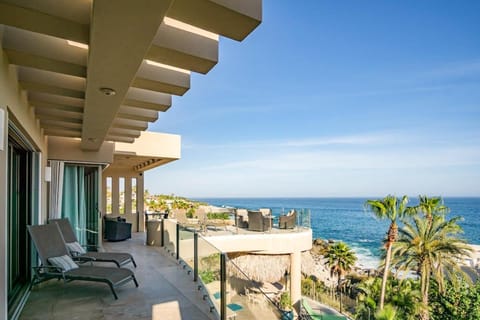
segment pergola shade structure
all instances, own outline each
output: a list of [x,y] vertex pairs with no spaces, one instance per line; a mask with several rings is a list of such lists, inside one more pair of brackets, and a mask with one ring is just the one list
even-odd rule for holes
[[190,72],[207,73],[218,63],[219,35],[241,41],[261,23],[262,9],[261,0],[232,1],[228,0],[115,0],[73,0],[65,1],[43,0],[9,0],[0,2],[0,41],[8,60],[17,70],[19,85],[25,90],[28,102],[46,135],[62,137],[81,138],[81,150],[97,151],[105,141],[133,143],[147,127],[149,122],[158,120],[158,112],[165,112],[171,107],[172,95],[182,96],[190,87]]

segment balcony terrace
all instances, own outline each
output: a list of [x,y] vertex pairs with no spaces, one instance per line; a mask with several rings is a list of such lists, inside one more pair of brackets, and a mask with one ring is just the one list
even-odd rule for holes
[[77,281],[64,284],[62,281],[51,280],[36,286],[32,290],[19,319],[113,319],[117,320],[128,319],[185,319],[204,320],[215,319],[214,314],[210,313],[209,306],[203,299],[202,292],[198,291],[192,281],[169,254],[164,250],[157,247],[145,246],[145,233],[134,233],[131,240],[120,242],[104,242],[104,247],[106,251],[131,252],[137,262],[138,267],[134,270],[139,283],[138,289],[128,284],[118,289],[119,299],[115,301],[108,287],[103,284]]
[[[222,266],[221,257],[233,252],[266,253],[273,257],[281,255],[288,256],[300,250],[304,250],[311,245],[311,229],[300,227],[289,230],[274,228],[267,232],[255,232],[232,226],[217,228],[208,228],[203,236],[188,228],[183,227],[172,220],[160,220],[163,225],[163,239],[152,246],[145,245],[148,239],[149,228],[144,232],[132,233],[132,239],[121,242],[103,242],[105,251],[132,253],[139,266],[134,270],[140,286],[136,288],[128,284],[118,289],[119,300],[114,300],[107,286],[100,284],[78,281],[67,283],[53,280],[34,286],[19,319],[133,319],[226,319],[281,318],[281,312],[274,303],[287,284],[254,281],[230,259],[224,260]],[[292,247],[292,242],[301,245]],[[292,278],[290,285],[296,281]],[[299,262],[293,259],[294,264]]]

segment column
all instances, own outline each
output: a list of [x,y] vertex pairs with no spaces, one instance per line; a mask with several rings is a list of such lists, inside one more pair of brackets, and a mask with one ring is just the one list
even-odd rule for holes
[[114,214],[114,216],[118,216],[119,214],[119,176],[117,175],[112,175],[112,214]]
[[145,227],[144,202],[144,173],[142,172],[138,174],[137,179],[137,211],[139,215],[139,231],[141,232],[145,231],[144,225]]
[[124,179],[124,187],[125,185],[124,194],[125,218],[126,218],[128,222],[132,223],[132,232],[136,232],[137,228],[136,212],[132,211],[132,204],[131,206],[132,200],[132,177],[127,175],[126,175]]
[[293,306],[299,311],[301,300],[301,251],[297,251],[290,254],[290,292]]
[[103,215],[106,215],[107,213],[107,175],[104,174],[100,168],[100,171],[98,171],[102,174],[101,183],[101,194],[102,204],[101,211]]

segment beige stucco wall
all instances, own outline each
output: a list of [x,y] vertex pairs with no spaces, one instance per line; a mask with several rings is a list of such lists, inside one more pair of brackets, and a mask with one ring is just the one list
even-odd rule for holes
[[80,149],[81,139],[61,137],[48,137],[48,142],[49,146],[48,151],[48,160],[60,160],[74,162],[102,163],[105,164],[112,163],[113,159],[114,143],[110,142],[104,142],[98,151],[85,151]]
[[[17,75],[15,67],[9,65],[7,57],[0,46],[0,107],[4,112],[4,117],[1,128],[2,128],[3,142],[0,148],[0,181],[0,289],[0,319],[7,319],[7,202],[7,162],[8,130],[8,120],[13,121],[37,152],[42,153],[42,160],[40,176],[40,181],[33,182],[39,185],[41,190],[39,199],[40,219],[45,219],[46,207],[46,184],[43,178],[46,164],[46,158],[47,143],[40,127],[34,116],[33,109],[27,104],[25,92],[18,87]],[[0,26],[0,44],[1,46],[2,30]]]
[[181,136],[179,135],[154,132],[150,132],[142,132],[140,137],[133,143],[115,143],[115,153],[120,154],[128,154],[175,159],[179,159],[181,156]]
[[207,237],[208,241],[220,250],[224,252],[237,252],[242,251],[249,252],[253,252],[265,254],[287,254],[295,252],[300,252],[310,250],[312,246],[312,229],[304,229],[298,232],[278,233],[265,233],[253,234],[237,235],[233,236],[229,235]]
[[[215,248],[222,252],[254,252],[260,254],[288,254],[310,250],[312,246],[312,229],[305,229],[297,232],[273,233],[243,234],[237,235],[206,236],[204,239],[214,246],[199,244],[199,249],[202,255],[207,255]],[[193,239],[181,240],[181,246],[180,251],[182,258],[193,258]],[[167,220],[166,225],[171,225],[173,220]],[[175,234],[173,233],[168,237],[175,238]]]

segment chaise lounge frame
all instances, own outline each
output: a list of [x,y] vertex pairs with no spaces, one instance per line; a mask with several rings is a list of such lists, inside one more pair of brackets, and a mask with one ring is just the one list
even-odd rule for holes
[[[83,254],[77,252],[73,257],[73,259],[79,261],[86,260],[90,259],[99,262],[110,262],[115,263],[119,267],[123,266],[131,262],[135,267],[137,267],[136,263],[132,255],[128,253],[114,252],[103,252],[89,251]],[[58,225],[64,239],[66,243],[74,242],[78,242],[76,235],[72,227],[68,218],[63,218],[59,219],[50,219],[48,223],[53,223]]]
[[[38,252],[42,265],[38,267],[33,267],[34,271],[34,278],[32,279],[31,286],[50,279],[62,279],[66,282],[77,280],[100,282],[108,285],[115,299],[119,299],[115,289],[133,280],[136,287],[139,286],[134,274],[131,270],[124,268],[101,267],[90,265],[81,265],[77,268],[73,269],[67,271],[50,263],[48,259],[65,255],[69,255],[69,253],[58,225],[52,224],[28,226],[28,231]],[[94,261],[86,256],[83,261]]]

